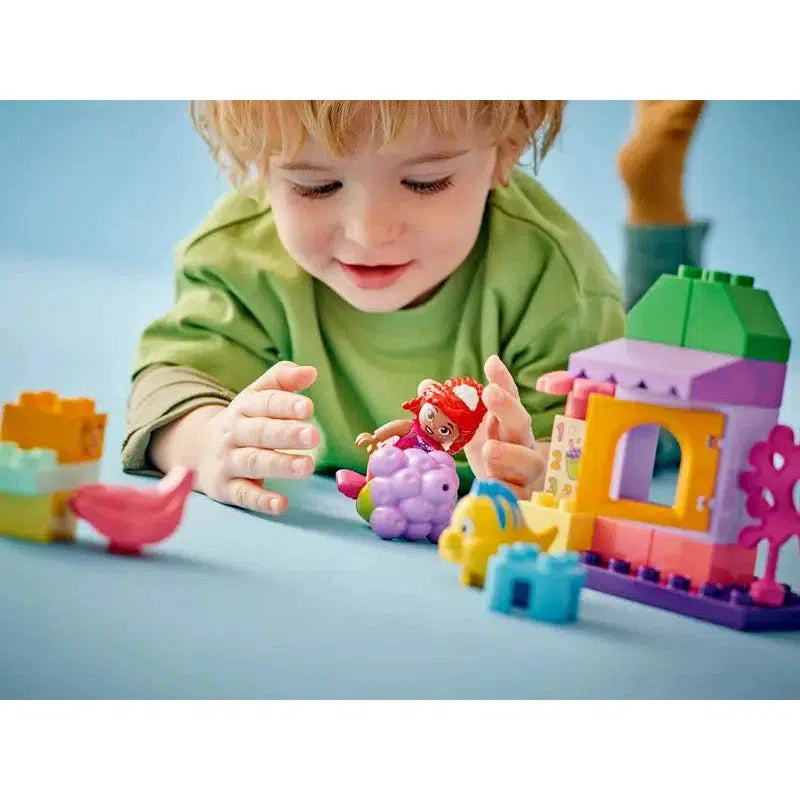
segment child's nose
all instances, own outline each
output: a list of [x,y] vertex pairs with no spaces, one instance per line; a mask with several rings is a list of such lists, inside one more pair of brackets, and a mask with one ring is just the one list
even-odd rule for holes
[[353,209],[345,222],[345,234],[348,239],[366,250],[387,245],[398,238],[402,230],[402,225],[390,206],[373,202],[367,202],[357,209]]

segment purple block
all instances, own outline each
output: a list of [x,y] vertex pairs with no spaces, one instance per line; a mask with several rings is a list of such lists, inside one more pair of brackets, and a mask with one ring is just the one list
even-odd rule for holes
[[685,401],[717,402],[766,408],[780,408],[787,367],[784,363],[747,359],[671,345],[621,338],[574,353],[570,358],[568,372],[575,377],[585,377],[598,381],[612,381],[621,387],[631,389],[645,389],[655,396],[675,396]]
[[706,583],[697,594],[681,588],[683,582],[675,581],[676,589],[657,583],[658,572],[654,570],[649,574],[640,569],[637,578],[594,565],[598,560],[593,553],[583,553],[583,559],[587,572],[586,587],[591,589],[727,627],[745,631],[770,630],[800,630],[800,595],[788,592],[783,606],[775,608],[754,605],[746,587],[726,587]]

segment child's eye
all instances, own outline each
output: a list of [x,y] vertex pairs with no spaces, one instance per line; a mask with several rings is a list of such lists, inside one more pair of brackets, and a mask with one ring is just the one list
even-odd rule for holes
[[317,186],[305,186],[301,184],[292,183],[292,188],[295,193],[302,197],[313,199],[324,197],[333,194],[342,186],[341,182],[337,181],[326,184]]
[[403,185],[415,192],[421,194],[434,194],[442,191],[452,186],[453,184],[452,176],[448,176],[439,180],[430,182],[420,182],[406,179],[402,181]]

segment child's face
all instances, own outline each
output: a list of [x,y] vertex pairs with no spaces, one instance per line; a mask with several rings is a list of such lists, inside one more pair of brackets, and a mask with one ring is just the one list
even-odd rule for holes
[[357,309],[370,312],[393,311],[425,300],[460,265],[475,244],[496,166],[496,148],[478,134],[444,139],[431,134],[397,143],[381,153],[370,143],[343,157],[331,156],[319,142],[309,139],[291,161],[275,156],[270,159],[268,178],[271,202],[279,235],[286,250],[301,267],[328,286]]

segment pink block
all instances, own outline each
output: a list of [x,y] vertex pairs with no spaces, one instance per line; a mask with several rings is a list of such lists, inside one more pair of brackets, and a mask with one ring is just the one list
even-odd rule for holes
[[569,373],[576,377],[583,377],[600,382],[615,382],[619,387],[629,389],[645,389],[653,395],[675,396],[685,401],[717,402],[766,408],[779,408],[782,398],[786,374],[786,364],[713,353],[675,346],[623,338],[595,346],[573,354],[569,362]]

